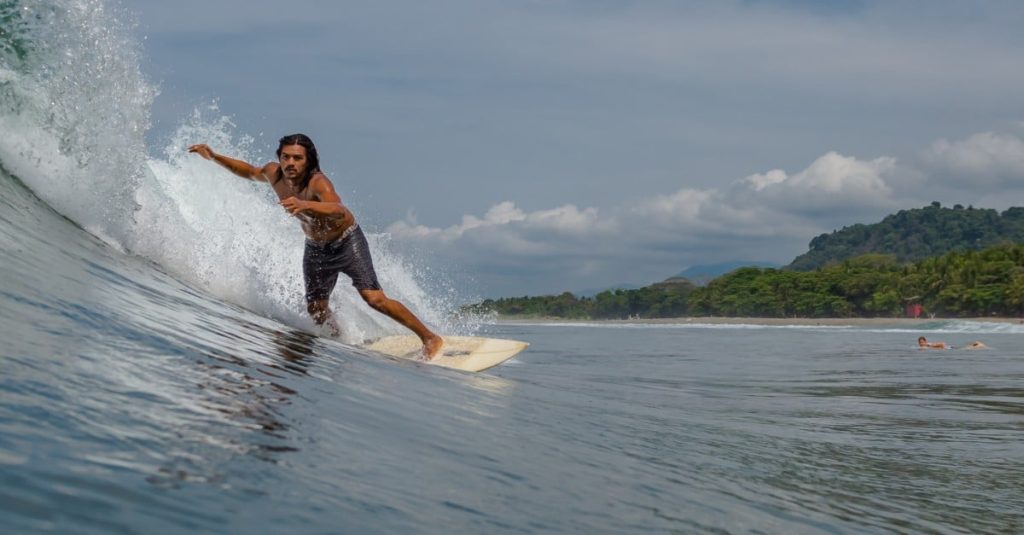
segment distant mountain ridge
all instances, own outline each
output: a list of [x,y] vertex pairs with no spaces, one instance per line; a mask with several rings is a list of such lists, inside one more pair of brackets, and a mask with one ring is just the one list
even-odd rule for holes
[[942,207],[940,203],[934,201],[931,205],[917,209],[902,210],[874,224],[858,224],[815,237],[810,243],[808,252],[797,257],[785,268],[797,271],[807,271],[867,253],[892,254],[899,262],[911,262],[953,251],[977,250],[1003,243],[1024,243],[1024,207],[1012,207],[1000,213],[993,209],[980,209],[956,205],[952,208]]

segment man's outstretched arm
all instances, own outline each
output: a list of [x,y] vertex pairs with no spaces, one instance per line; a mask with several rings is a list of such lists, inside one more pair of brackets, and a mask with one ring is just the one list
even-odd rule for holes
[[268,182],[266,167],[260,168],[252,165],[246,162],[215,153],[210,147],[205,144],[197,144],[189,147],[187,151],[197,154],[206,159],[217,163],[239,177],[251,180],[264,182]]

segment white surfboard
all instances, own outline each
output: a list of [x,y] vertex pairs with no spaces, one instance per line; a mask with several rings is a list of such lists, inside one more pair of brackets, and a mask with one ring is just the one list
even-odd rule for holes
[[[455,336],[443,336],[444,342],[440,353],[426,363],[467,371],[476,372],[488,369],[510,359],[527,347],[528,343],[511,340],[477,337]],[[396,357],[417,360],[422,360],[422,343],[418,337],[411,335],[405,336],[390,336],[381,338],[363,346],[364,348]]]

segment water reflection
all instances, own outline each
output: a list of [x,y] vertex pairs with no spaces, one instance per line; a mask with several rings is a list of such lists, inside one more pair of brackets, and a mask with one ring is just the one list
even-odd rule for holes
[[[157,474],[147,478],[151,483],[165,487],[176,487],[187,482],[201,482],[227,485],[227,475],[220,471],[227,459],[213,459],[227,451],[229,456],[246,455],[268,462],[278,463],[280,454],[299,451],[289,439],[290,424],[281,415],[284,408],[290,404],[297,391],[282,383],[290,376],[307,376],[317,337],[309,333],[296,330],[278,331],[247,323],[248,334],[259,333],[268,343],[261,355],[241,350],[237,353],[214,349],[195,362],[202,378],[196,385],[198,398],[192,406],[207,416],[217,415],[212,419],[208,418],[198,424],[185,424],[176,433],[184,445]],[[207,450],[203,455],[195,455],[195,447]],[[254,356],[271,357],[260,363]],[[223,425],[226,420],[231,426]]]
[[314,352],[314,344],[317,336],[308,332],[297,330],[289,330],[287,331],[274,331],[272,341],[277,351],[285,361],[280,366],[272,365],[272,367],[285,370],[297,374],[308,375],[309,361]]

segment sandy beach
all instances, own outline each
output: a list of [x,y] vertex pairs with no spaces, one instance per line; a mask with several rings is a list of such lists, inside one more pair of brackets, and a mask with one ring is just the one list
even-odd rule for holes
[[564,323],[568,322],[617,324],[729,324],[752,325],[827,325],[850,326],[900,326],[911,327],[937,321],[964,321],[1021,324],[1024,319],[1007,317],[943,318],[944,317],[926,318],[777,318],[753,317],[713,317],[645,318],[614,320],[582,320],[548,317],[506,317],[498,316],[498,323],[541,323],[550,322]]

